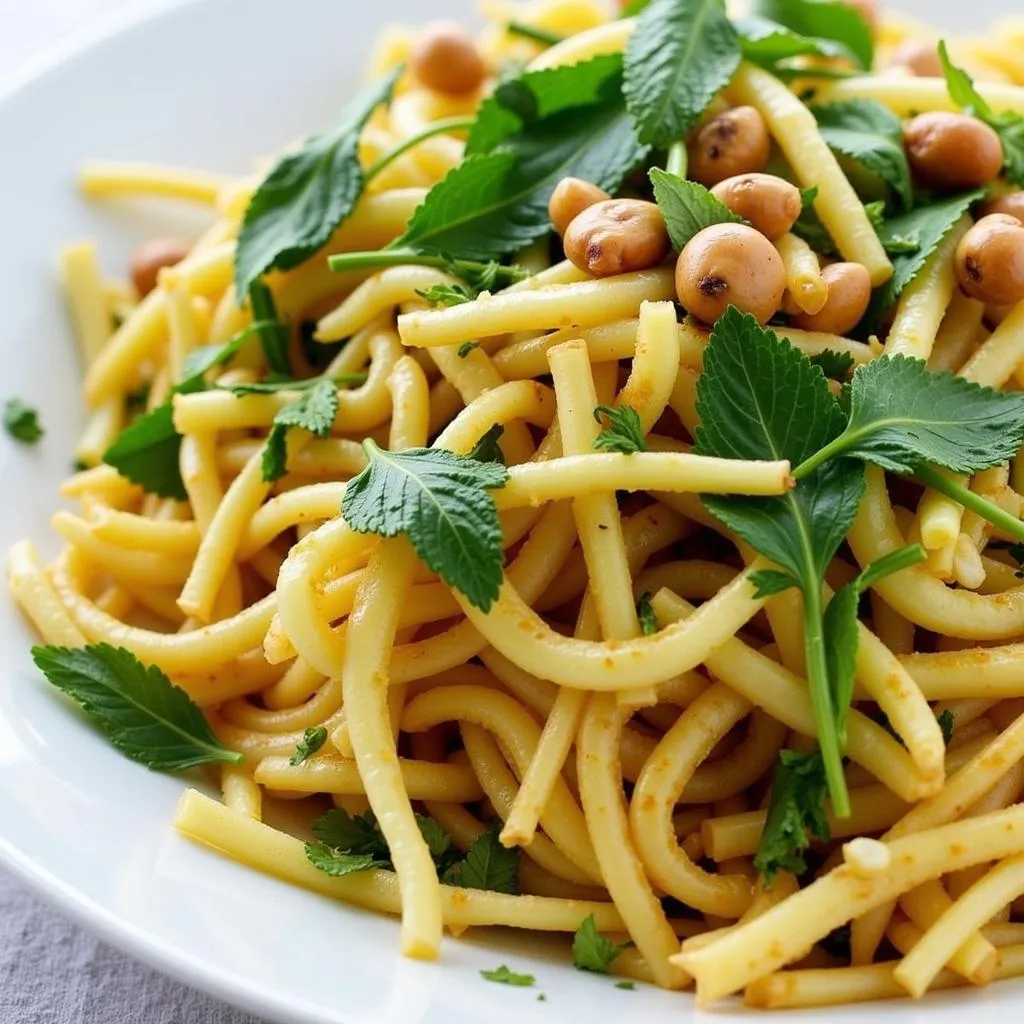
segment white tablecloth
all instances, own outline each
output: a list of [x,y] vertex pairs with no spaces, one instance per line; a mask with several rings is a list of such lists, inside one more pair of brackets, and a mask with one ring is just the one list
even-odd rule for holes
[[[229,1007],[153,971],[103,943],[46,906],[0,868],[0,1023],[5,1024],[261,1024],[257,1018]],[[0,79],[60,38],[101,17],[144,5],[146,0],[14,0],[1,4],[4,24],[0,30]]]

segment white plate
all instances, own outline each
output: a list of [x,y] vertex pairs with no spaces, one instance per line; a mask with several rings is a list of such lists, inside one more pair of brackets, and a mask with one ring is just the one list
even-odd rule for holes
[[[30,632],[10,603],[0,606],[0,640],[5,670],[0,676],[0,859],[54,904],[135,956],[233,1003],[280,1021],[354,1024],[461,1024],[564,1021],[568,1014],[592,1024],[689,1019],[691,998],[646,988],[618,992],[609,979],[578,973],[566,965],[565,943],[551,945],[502,931],[445,941],[440,964],[414,963],[397,956],[397,923],[327,901],[236,866],[179,838],[168,825],[182,784],[129,763],[86,726],[38,677],[29,659]],[[36,449],[23,449],[0,436],[0,548],[28,534],[48,553],[55,547],[47,525],[81,425],[76,358],[54,282],[55,248],[66,238],[97,237],[111,271],[122,267],[133,244],[160,229],[160,215],[138,206],[86,206],[73,191],[74,167],[85,156],[159,160],[234,172],[298,134],[329,124],[346,100],[378,26],[388,18],[467,12],[469,0],[378,0],[374,5],[338,0],[212,0],[184,4],[60,55],[0,95],[0,398],[16,394],[39,406],[47,435]],[[1003,984],[978,992],[827,1014],[830,1019],[861,1019],[869,1011],[880,1024],[953,1021],[969,1009],[980,1023],[1000,1019],[1021,995],[1021,986]],[[536,989],[503,988],[483,981],[477,972],[503,962],[538,975]]]

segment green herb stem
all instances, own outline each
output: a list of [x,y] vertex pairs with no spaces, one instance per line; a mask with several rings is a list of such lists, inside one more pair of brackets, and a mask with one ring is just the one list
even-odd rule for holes
[[685,141],[680,140],[672,144],[669,149],[666,162],[665,171],[680,178],[686,179],[688,167],[688,153]]
[[914,475],[919,481],[931,487],[967,508],[1017,540],[1024,541],[1024,522],[1004,510],[994,503],[972,491],[967,487],[951,480],[945,475],[928,466],[921,466],[915,470]]
[[[398,248],[336,254],[328,257],[328,264],[331,270],[336,272],[368,269],[380,267],[414,265],[433,267],[458,273],[480,273],[487,269],[488,264],[480,261],[459,259],[452,260],[442,256],[422,253],[412,249]],[[513,283],[522,279],[523,274],[520,268],[512,266],[499,266],[495,272],[496,278],[506,283]]]
[[527,39],[551,47],[563,41],[563,37],[543,29],[515,20],[510,20],[506,25],[506,30],[508,34]]
[[830,459],[841,454],[848,445],[849,441],[848,435],[844,432],[816,452],[791,471],[794,480],[799,480],[808,476]]
[[829,687],[829,678],[824,639],[823,614],[820,583],[812,581],[810,585],[802,588],[804,611],[805,651],[808,678],[817,732],[833,813],[839,818],[847,817],[852,813],[842,765],[842,756]]
[[363,178],[364,188],[389,165],[397,159],[424,141],[437,135],[458,131],[469,130],[475,122],[474,117],[450,117],[433,122],[419,132],[404,140],[380,156],[365,172]]

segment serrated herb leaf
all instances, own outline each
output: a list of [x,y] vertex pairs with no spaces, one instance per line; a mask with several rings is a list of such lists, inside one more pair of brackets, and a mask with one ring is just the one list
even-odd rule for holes
[[382,451],[370,438],[362,443],[369,461],[367,467],[347,484],[341,512],[354,531],[391,537],[405,533],[419,557],[448,584],[460,590],[472,604],[486,611],[497,598],[503,576],[502,533],[494,501],[487,490],[504,486],[509,474],[505,467],[492,462],[482,462],[441,449],[415,448],[397,452]]
[[855,99],[847,101],[814,106],[810,108],[817,121],[822,138],[834,152],[848,158],[891,189],[905,210],[914,205],[909,166],[903,145],[903,135],[901,121],[879,102],[869,100]]
[[692,237],[705,228],[720,223],[744,223],[743,218],[734,213],[706,188],[698,183],[684,179],[653,167],[650,172],[655,198],[663,216],[674,249],[680,252]]
[[875,292],[863,323],[868,330],[874,330],[884,314],[921,271],[927,260],[970,206],[985,197],[985,190],[977,190],[948,197],[887,220],[877,234],[886,248],[895,240],[915,240],[918,247],[912,251],[892,253],[893,277]]
[[103,730],[114,746],[131,759],[159,771],[179,771],[211,762],[242,763],[244,756],[228,749],[219,742],[199,707],[156,666],[146,666],[126,649],[99,643],[79,648],[51,646],[34,646],[31,651],[34,662],[50,683],[74,699]]
[[322,748],[327,739],[328,733],[324,726],[305,729],[302,737],[289,761],[292,766],[297,766],[303,763],[311,756]]
[[778,23],[803,36],[835,41],[847,49],[861,68],[867,70],[871,68],[874,60],[874,44],[872,32],[862,15],[853,7],[838,0],[757,0],[752,6],[752,14]]
[[636,614],[643,636],[652,635],[658,632],[658,621],[651,602],[651,591],[645,591],[636,602]]
[[465,284],[435,284],[426,289],[416,290],[417,294],[433,307],[445,308],[473,301],[476,297]]
[[37,411],[18,398],[10,398],[5,403],[3,413],[3,425],[8,434],[16,440],[29,444],[35,444],[43,437],[44,431],[38,421]]
[[174,389],[176,393],[188,394],[203,390],[206,386],[205,375],[215,368],[225,366],[253,338],[258,336],[260,331],[271,324],[255,320],[251,325],[236,334],[224,343],[201,346],[191,350],[184,359],[182,369],[182,377]]
[[518,878],[519,862],[519,853],[517,849],[503,847],[495,829],[488,829],[477,837],[470,846],[464,859],[453,866],[444,876],[444,881],[449,884],[466,888],[514,894],[519,892]]
[[333,808],[313,821],[312,830],[316,838],[326,846],[347,853],[369,856],[383,863],[390,863],[390,852],[372,810],[354,816],[342,808]]
[[847,352],[839,352],[830,348],[809,357],[811,363],[819,368],[827,378],[838,380],[844,380],[856,364],[852,355]]
[[[929,371],[923,360],[900,355],[879,358],[856,369],[850,389],[850,419],[844,430],[809,461],[812,466],[839,455],[871,462],[895,473],[912,473],[925,463],[936,464],[959,473],[971,473],[993,466],[1013,457],[1024,441],[1024,395],[1016,392],[1002,392],[970,382],[951,373]],[[806,468],[801,466],[796,472],[799,476]]]
[[551,231],[547,205],[556,184],[565,176],[581,177],[610,192],[616,191],[627,173],[646,155],[648,148],[639,142],[621,96],[622,62],[620,55],[602,55],[580,64],[528,72],[515,81],[504,84],[481,106],[476,124],[467,143],[466,159],[431,190],[422,205],[414,212],[405,235],[397,244],[477,260],[490,260],[526,246]]
[[531,974],[514,972],[504,964],[493,970],[481,970],[480,974],[485,980],[508,985],[522,987],[532,987],[537,979]]
[[802,753],[790,750],[782,750],[773,775],[770,801],[765,825],[753,863],[769,887],[778,871],[783,870],[799,875],[806,871],[806,864],[800,853],[810,845],[812,837],[826,842],[831,835],[825,807],[826,779],[820,752]]
[[950,98],[965,112],[979,118],[996,131],[1002,143],[1004,160],[1003,170],[1008,182],[1018,186],[1024,186],[1024,115],[1014,111],[1005,111],[996,115],[991,107],[976,89],[972,78],[965,70],[953,64],[949,57],[945,41],[939,41],[938,50]]
[[332,380],[320,380],[312,387],[302,393],[299,398],[285,406],[275,414],[264,448],[262,460],[262,479],[270,483],[284,475],[287,469],[287,431],[292,428],[306,429],[319,438],[328,436],[333,426],[338,409],[337,389]]
[[180,473],[179,460],[181,437],[174,428],[172,403],[168,401],[139,417],[121,432],[113,443],[103,454],[103,462],[113,467],[123,476],[157,496],[186,501],[188,496]]
[[756,571],[750,575],[750,582],[755,586],[755,596],[759,598],[771,597],[795,587],[800,587],[798,582],[791,574],[775,570],[768,569]]
[[300,148],[280,158],[254,193],[242,221],[235,261],[235,279],[238,300],[241,304],[253,282],[271,268],[288,269],[300,265],[326,243],[336,226],[351,212],[363,190],[363,174],[358,155],[359,135],[375,108],[388,101],[401,70],[401,66],[357,95],[348,107],[338,127],[331,133],[309,137]]
[[[700,454],[743,459],[788,459],[793,466],[800,465],[842,433],[846,417],[829,390],[824,376],[802,353],[748,316],[730,307],[716,325],[704,356],[704,369],[698,381],[697,411],[701,421],[695,451]],[[833,802],[841,815],[848,805],[822,633],[821,587],[826,569],[856,514],[864,488],[864,467],[851,459],[839,459],[817,467],[784,496],[770,498],[703,496],[705,505],[714,516],[798,581],[804,600],[804,637],[812,706]]]
[[722,0],[653,0],[639,16],[626,48],[623,90],[641,142],[664,148],[684,138],[715,96],[728,84],[740,64],[741,54],[739,39],[725,12]]
[[851,55],[848,48],[835,40],[803,35],[770,19],[758,16],[733,19],[733,25],[740,37],[744,58],[770,70],[781,61],[804,56],[838,57]]
[[492,462],[505,465],[505,458],[499,443],[504,433],[504,426],[499,423],[495,423],[482,435],[469,454],[469,458],[482,462]]
[[631,454],[648,450],[644,429],[637,410],[628,405],[617,407],[602,405],[593,410],[595,419],[603,428],[593,442],[593,448],[597,450]]
[[618,945],[597,931],[595,916],[591,914],[584,920],[575,934],[572,946],[572,954],[573,964],[577,969],[600,974],[608,974],[612,964],[629,944]]
[[307,842],[304,846],[305,855],[312,865],[321,871],[333,877],[343,877],[350,874],[383,867],[371,856],[345,853],[332,848],[321,842]]

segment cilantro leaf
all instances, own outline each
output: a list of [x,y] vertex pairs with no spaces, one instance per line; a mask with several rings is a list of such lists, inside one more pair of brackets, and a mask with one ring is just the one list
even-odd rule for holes
[[289,761],[292,766],[297,766],[303,763],[311,756],[323,747],[328,735],[326,727],[320,726],[318,727],[305,729],[302,737]]
[[470,846],[464,859],[448,870],[444,877],[445,883],[466,888],[514,894],[518,894],[519,853],[517,849],[503,847],[495,829],[488,829],[477,837]]
[[187,500],[188,495],[180,473],[179,456],[182,438],[174,428],[172,403],[167,401],[137,419],[122,431],[103,455],[103,462],[115,468],[119,474],[144,488],[147,492],[177,500]]
[[1024,186],[1024,115],[1014,111],[1005,111],[996,115],[988,103],[978,92],[970,75],[963,69],[953,64],[949,57],[945,41],[939,41],[938,50],[950,98],[965,112],[979,118],[996,131],[1002,143],[1004,158],[1003,169],[1008,182],[1018,186]]
[[344,853],[320,842],[306,842],[304,848],[306,857],[317,869],[333,877],[340,877],[384,866],[369,855]]
[[16,440],[29,444],[35,444],[42,438],[44,431],[38,421],[37,411],[18,398],[10,398],[5,403],[3,414],[3,425],[8,434]]
[[951,711],[946,709],[937,716],[937,720],[942,734],[945,745],[948,746],[952,739],[954,728],[954,717]]
[[665,148],[684,137],[715,96],[727,85],[739,66],[741,58],[739,39],[725,12],[722,0],[653,0],[640,15],[626,48],[623,90],[641,142]]
[[433,307],[445,308],[473,301],[476,297],[466,284],[435,284],[426,289],[418,289],[416,293]]
[[480,973],[483,978],[489,981],[519,987],[532,987],[537,979],[531,974],[515,972],[503,964],[494,970],[481,970]]
[[845,743],[846,719],[853,695],[856,660],[859,644],[858,608],[861,595],[881,579],[921,562],[926,556],[923,548],[916,544],[895,550],[867,566],[856,578],[835,593],[825,609],[823,620],[828,675],[836,726],[841,743]]
[[[506,267],[494,260],[485,263],[478,269],[473,268],[470,261],[448,260],[445,269],[449,272],[464,279],[460,283],[448,284],[437,284],[422,290],[417,290],[416,294],[433,306],[448,307],[472,301],[483,292],[490,292],[507,283],[512,283],[511,279],[514,275],[515,267]],[[459,350],[460,357],[467,344],[476,347],[475,343],[464,343]],[[499,275],[503,280],[499,286]]]
[[985,196],[985,190],[976,190],[947,197],[885,221],[878,234],[887,251],[893,240],[916,240],[918,247],[912,251],[892,253],[893,277],[876,291],[863,322],[869,330],[875,329],[885,312],[922,270],[927,260],[970,206]]
[[356,96],[347,109],[340,125],[331,133],[309,137],[302,146],[280,158],[256,190],[246,210],[239,235],[235,261],[235,277],[238,302],[242,302],[252,282],[271,268],[290,269],[305,261],[327,242],[335,227],[351,212],[362,192],[363,174],[357,151],[361,130],[379,104],[387,103],[402,68],[398,67],[391,73]]
[[810,107],[822,137],[832,151],[848,158],[869,174],[891,188],[905,210],[913,205],[910,170],[903,144],[903,135],[901,121],[879,102],[869,100],[855,99]]
[[636,614],[643,636],[652,635],[658,632],[658,621],[650,600],[651,596],[650,591],[645,591],[636,602]]
[[[617,408],[603,405],[594,410],[595,420],[604,426],[593,442],[593,449],[630,454],[648,450],[642,423],[636,410],[627,404]],[[602,424],[607,420],[607,426]]]
[[302,393],[299,398],[280,409],[275,415],[264,448],[262,460],[262,479],[267,482],[275,481],[285,474],[287,467],[287,454],[286,441],[288,429],[294,427],[306,429],[318,437],[326,437],[332,429],[338,409],[337,389],[332,380],[320,380],[312,387]]
[[837,380],[844,380],[856,364],[853,356],[846,352],[839,352],[830,348],[809,357],[811,363],[820,368],[826,377]]
[[862,15],[853,7],[838,0],[754,0],[751,13],[760,17],[774,21],[803,36],[835,41],[850,51],[859,67],[866,70],[872,67],[874,56],[874,44],[872,32]]
[[449,585],[457,588],[476,606],[487,611],[497,597],[503,578],[502,533],[495,504],[487,489],[503,487],[509,475],[506,467],[490,462],[482,462],[441,449],[415,448],[397,452],[382,451],[370,438],[362,442],[369,461],[367,467],[347,484],[341,512],[354,531],[392,537],[400,533],[407,535],[418,556]]
[[577,969],[600,974],[608,974],[612,963],[629,944],[618,945],[598,932],[594,916],[592,913],[584,920],[575,934],[572,946],[572,954],[573,964]]
[[[698,381],[697,408],[700,420],[695,451],[699,454],[746,459],[788,459],[793,466],[800,465],[842,433],[846,418],[829,390],[823,373],[795,348],[761,326],[753,318],[731,307],[718,321],[704,355],[704,369]],[[812,706],[833,802],[840,816],[849,811],[822,632],[821,586],[825,571],[855,517],[864,488],[864,466],[851,459],[839,459],[817,466],[785,495],[773,498],[704,496],[705,507],[722,522],[798,582],[804,598],[804,638]]]
[[784,870],[800,876],[807,868],[801,852],[809,846],[812,836],[824,842],[830,838],[830,829],[825,808],[826,780],[820,752],[804,753],[782,749],[773,776],[770,801],[765,825],[753,863],[769,886],[779,870]]
[[770,70],[781,61],[803,56],[818,56],[829,57],[852,56],[849,48],[835,40],[803,35],[770,19],[756,16],[733,19],[733,25],[740,37],[744,58]]
[[481,107],[467,144],[466,159],[430,190],[422,205],[415,211],[399,244],[470,259],[490,260],[523,247],[550,232],[548,201],[557,183],[565,176],[580,177],[614,193],[628,173],[648,151],[638,140],[621,95],[622,59],[619,55],[602,55],[580,64],[528,72],[513,82],[504,83]]
[[662,213],[674,249],[680,251],[692,237],[705,228],[718,223],[744,223],[743,218],[734,213],[706,188],[698,183],[681,178],[657,168],[651,168],[650,175],[656,201]]
[[477,461],[505,464],[505,458],[499,444],[500,439],[504,433],[504,426],[499,423],[495,423],[482,435],[473,448],[468,457]]
[[[880,358],[856,369],[850,389],[850,418],[844,430],[808,462],[811,467],[837,455],[869,461],[895,473],[910,474],[926,463],[939,465],[958,473],[973,473],[1012,458],[1024,441],[1024,395],[1016,392],[1000,392],[946,372],[930,372],[922,360],[898,355]],[[798,477],[808,468],[800,465],[796,471]]]
[[154,770],[175,772],[211,762],[243,763],[244,756],[228,749],[219,742],[200,708],[156,666],[146,666],[128,650],[102,643],[82,647],[34,646],[31,651],[34,662],[50,683],[74,699],[102,729],[115,747],[128,757]]

